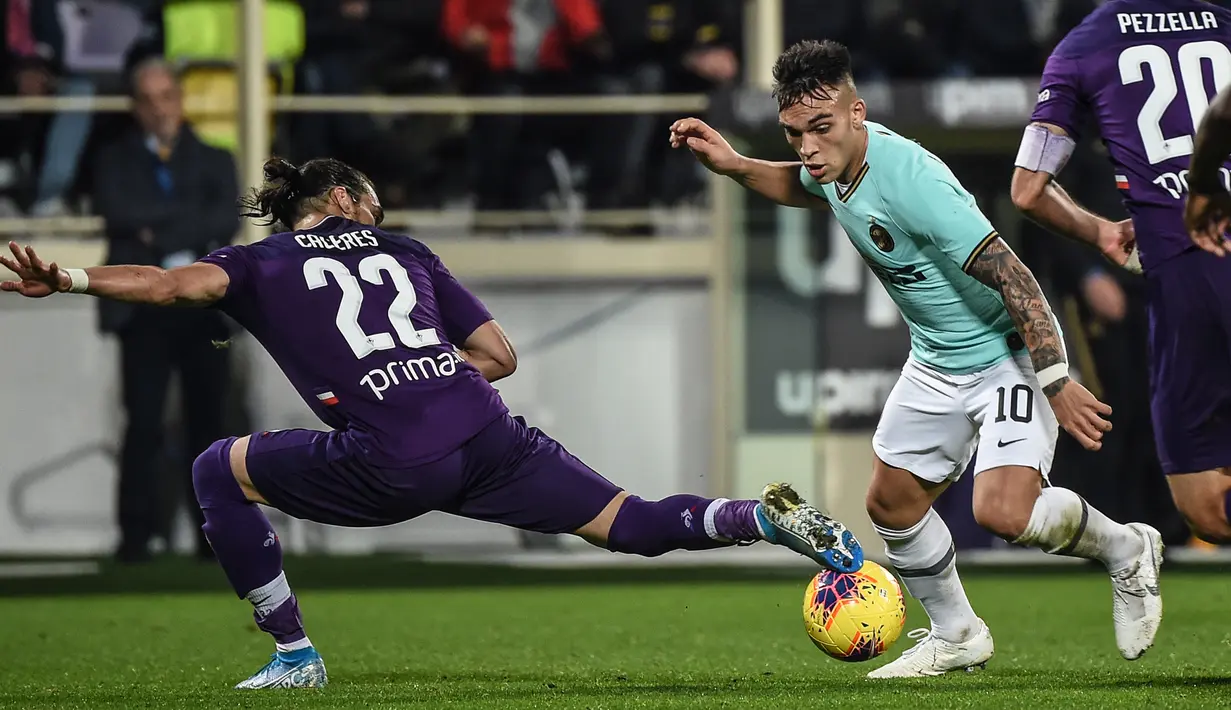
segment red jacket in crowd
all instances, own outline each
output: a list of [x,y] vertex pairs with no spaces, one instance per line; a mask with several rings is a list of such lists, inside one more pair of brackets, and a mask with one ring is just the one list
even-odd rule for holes
[[[484,53],[489,68],[495,71],[563,70],[568,68],[568,49],[601,33],[601,20],[595,0],[538,0],[543,5],[543,24],[536,23],[532,17],[527,24],[515,24],[511,11],[514,0],[445,0],[443,11],[443,33],[453,45],[467,51]],[[528,45],[532,51],[519,54],[515,48]]]

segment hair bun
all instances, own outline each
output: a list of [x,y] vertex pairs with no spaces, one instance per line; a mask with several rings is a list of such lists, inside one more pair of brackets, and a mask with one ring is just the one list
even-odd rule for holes
[[264,177],[267,182],[282,182],[297,191],[301,177],[297,167],[285,159],[274,157],[267,160],[263,167]]

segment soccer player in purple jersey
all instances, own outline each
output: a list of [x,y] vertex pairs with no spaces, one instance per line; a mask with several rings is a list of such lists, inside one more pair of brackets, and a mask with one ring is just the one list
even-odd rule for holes
[[[1110,261],[1146,273],[1150,335],[1152,416],[1157,448],[1176,504],[1197,536],[1211,542],[1231,542],[1231,264],[1196,247],[1185,230],[1183,198],[1189,189],[1203,196],[1225,191],[1229,173],[1223,166],[1227,150],[1203,156],[1204,168],[1189,172],[1189,157],[1194,151],[1193,133],[1207,109],[1212,92],[1231,83],[1231,12],[1200,0],[1111,0],[1092,13],[1056,47],[1044,70],[1038,101],[1021,145],[1012,182],[1012,199],[1027,215],[1049,229],[1097,246]],[[1083,118],[1089,113],[1096,118],[1131,220],[1113,222],[1079,207],[1055,180],[1071,153]]]
[[277,650],[270,662],[237,688],[316,687],[327,682],[323,661],[306,636],[298,605],[283,573],[280,541],[256,503],[264,503],[297,518],[346,527],[388,526],[434,510],[544,533],[571,533],[613,551],[653,557],[675,549],[701,550],[765,540],[787,546],[829,567],[847,572],[862,566],[862,552],[850,531],[802,500],[786,483],[767,486],[759,502],[678,495],[652,502],[631,495],[599,475],[542,432],[510,414],[490,383],[512,374],[517,362],[512,346],[485,306],[452,277],[439,258],[418,241],[378,229],[383,214],[372,183],[361,173],[335,160],[312,160],[299,168],[275,158],[265,164],[266,184],[247,199],[248,215],[291,228],[252,245],[225,247],[188,266],[166,270],[149,266],[103,266],[80,270],[44,263],[31,248],[10,243],[11,257],[0,259],[20,280],[0,283],[0,289],[39,299],[53,293],[78,293],[152,305],[216,307],[234,318],[265,347],[312,410],[332,431],[288,429],[217,441],[194,462],[194,488],[205,518],[204,530],[235,592],[253,603],[257,625],[273,636]]

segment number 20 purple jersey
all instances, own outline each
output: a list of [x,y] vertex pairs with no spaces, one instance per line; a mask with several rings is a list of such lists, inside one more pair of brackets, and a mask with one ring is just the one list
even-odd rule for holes
[[1087,111],[1096,118],[1116,172],[1115,179],[1133,220],[1143,263],[1147,269],[1192,247],[1182,222],[1183,202],[1187,192],[1187,169],[1193,148],[1193,134],[1212,97],[1231,80],[1231,12],[1199,0],[1111,0],[1094,11],[1057,46],[1046,65],[1032,121],[1056,124],[1076,138]]
[[308,405],[326,426],[347,431],[370,464],[404,466],[434,460],[452,451],[507,411],[496,390],[454,350],[491,316],[482,303],[455,280],[438,257],[418,241],[338,217],[329,217],[311,229],[273,235],[253,245],[224,247],[202,259],[227,271],[231,285],[217,306],[250,332],[267,350]]

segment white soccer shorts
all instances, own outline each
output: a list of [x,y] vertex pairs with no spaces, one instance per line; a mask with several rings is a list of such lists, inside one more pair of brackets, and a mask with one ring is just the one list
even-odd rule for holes
[[917,477],[933,483],[957,480],[965,470],[973,455],[976,459],[975,473],[1006,465],[1024,466],[1036,469],[1046,478],[1050,470],[1058,435],[1058,423],[1040,387],[1028,355],[1007,359],[988,369],[971,374],[955,375],[943,374],[911,358],[904,365],[901,376],[888,397],[873,439],[874,452],[886,464],[909,471]]

